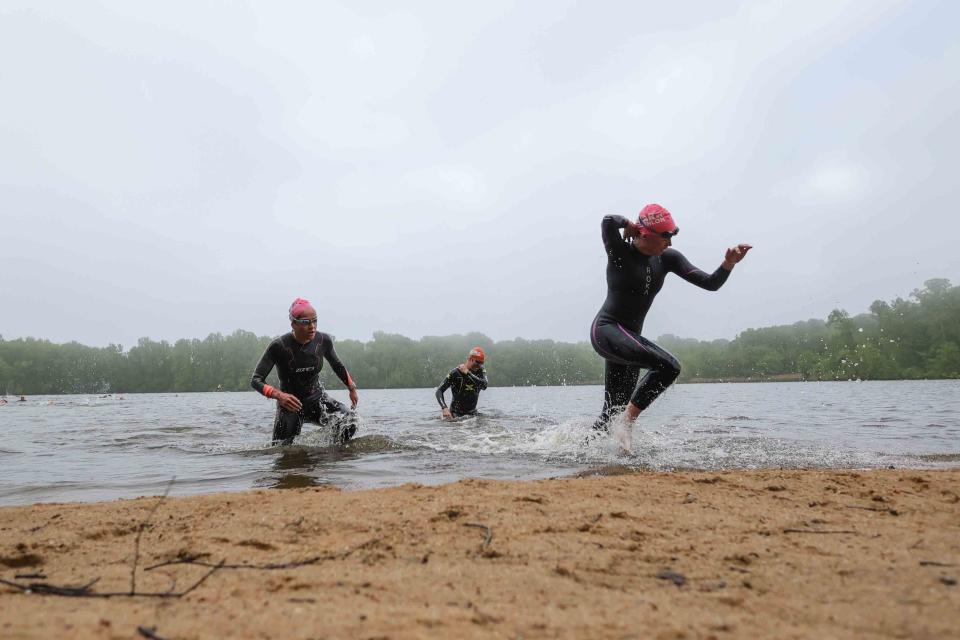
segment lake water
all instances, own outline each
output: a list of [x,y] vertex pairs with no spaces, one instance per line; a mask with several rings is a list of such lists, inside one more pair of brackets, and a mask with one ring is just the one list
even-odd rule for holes
[[[171,477],[177,477],[170,494],[331,485],[352,489],[388,486],[409,482],[436,484],[468,477],[499,479],[534,479],[628,468],[664,470],[690,469],[960,467],[960,381],[899,381],[676,385],[636,421],[631,455],[623,453],[610,437],[591,438],[591,425],[602,404],[601,387],[546,387],[492,388],[480,395],[481,416],[450,423],[441,421],[432,389],[360,390],[361,425],[354,441],[344,448],[330,447],[326,431],[309,424],[292,447],[270,447],[274,404],[255,393],[135,394],[121,397],[73,396],[30,396],[25,403],[8,396],[0,411],[0,506],[51,501],[91,501],[162,493]],[[345,391],[331,394],[346,402]]]

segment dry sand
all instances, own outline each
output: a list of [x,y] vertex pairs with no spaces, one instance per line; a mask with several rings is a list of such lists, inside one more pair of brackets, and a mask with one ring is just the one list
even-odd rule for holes
[[140,543],[135,586],[137,593],[185,591],[210,569],[190,564],[150,565],[178,559],[231,565],[309,562],[284,568],[220,568],[183,597],[78,598],[39,594],[0,584],[0,638],[252,638],[782,638],[960,638],[960,471],[771,471],[715,473],[645,473],[527,482],[467,480],[439,487],[409,486],[351,493],[327,488],[265,491],[161,499],[156,497],[96,504],[50,504],[0,509],[0,578],[20,584],[81,585],[99,577],[90,593],[129,592],[138,528],[149,518]]

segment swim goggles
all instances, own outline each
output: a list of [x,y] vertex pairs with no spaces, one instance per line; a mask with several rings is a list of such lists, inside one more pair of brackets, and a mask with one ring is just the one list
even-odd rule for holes
[[672,231],[664,231],[660,232],[652,229],[645,224],[641,218],[637,218],[637,223],[652,233],[668,240],[679,233],[679,227],[677,227]]

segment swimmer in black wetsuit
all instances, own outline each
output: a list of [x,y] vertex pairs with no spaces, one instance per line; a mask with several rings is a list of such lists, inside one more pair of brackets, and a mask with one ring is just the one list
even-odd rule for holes
[[[608,289],[607,297],[591,327],[591,343],[596,352],[605,359],[605,398],[602,413],[594,425],[596,429],[605,430],[612,415],[626,407],[625,416],[631,422],[659,396],[680,374],[680,364],[671,354],[640,335],[645,317],[667,274],[672,272],[689,282],[707,290],[715,291],[723,285],[733,268],[752,247],[744,243],[727,249],[723,263],[710,275],[696,268],[678,251],[671,248],[672,239],[679,231],[668,211],[659,205],[651,204],[643,208],[636,223],[618,215],[606,215],[601,222],[602,237],[608,258],[606,273]],[[637,383],[641,369],[647,369],[646,375]]]
[[[277,338],[269,344],[252,376],[251,386],[266,397],[278,400],[272,442],[287,445],[300,433],[305,418],[316,424],[334,426],[336,443],[342,444],[349,440],[357,430],[354,412],[358,402],[357,388],[346,368],[336,354],[332,339],[328,334],[317,331],[317,313],[308,300],[297,298],[289,309],[292,332]],[[327,395],[319,380],[324,358],[329,362],[337,376],[347,386],[352,405],[351,409]],[[265,378],[276,365],[281,388],[277,389],[265,383]]]
[[[488,388],[488,382],[484,369],[485,354],[482,348],[476,347],[471,350],[465,363],[459,365],[450,371],[444,381],[436,390],[436,397],[441,407],[443,420],[476,413],[476,408],[480,391]],[[452,405],[448,408],[444,399],[444,393],[448,388],[452,388]]]

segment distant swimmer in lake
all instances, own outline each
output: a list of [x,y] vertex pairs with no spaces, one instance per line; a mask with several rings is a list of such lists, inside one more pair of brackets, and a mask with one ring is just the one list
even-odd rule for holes
[[[604,430],[613,415],[623,409],[629,424],[680,375],[680,363],[669,353],[641,335],[645,317],[667,274],[673,272],[688,282],[714,292],[725,283],[735,265],[742,260],[752,247],[746,244],[739,244],[726,250],[725,259],[713,273],[708,274],[696,268],[676,249],[671,248],[672,240],[679,230],[669,211],[657,204],[649,204],[642,209],[636,223],[618,215],[606,215],[601,222],[602,237],[607,256],[606,278],[608,290],[606,299],[591,326],[590,338],[593,348],[605,361],[605,395],[603,409],[593,428]],[[638,381],[641,369],[648,372]]]
[[[317,330],[317,313],[309,301],[298,297],[288,308],[292,331],[273,340],[266,349],[252,376],[251,386],[266,397],[278,400],[273,435],[273,443],[288,445],[300,433],[304,419],[322,426],[330,426],[334,431],[334,438],[339,445],[348,441],[356,432],[356,418],[353,412],[358,402],[357,388],[346,368],[336,354],[331,336]],[[340,380],[348,387],[351,409],[327,395],[318,379],[325,358]],[[275,366],[280,382],[280,389],[267,385],[265,379]]]
[[[484,370],[485,354],[482,348],[476,346],[470,352],[466,361],[451,370],[443,382],[436,390],[436,397],[441,407],[443,419],[449,419],[466,415],[475,414],[480,391],[485,390],[488,386],[488,381]],[[452,388],[452,399],[451,404],[448,408],[444,398],[444,393],[448,388]]]

